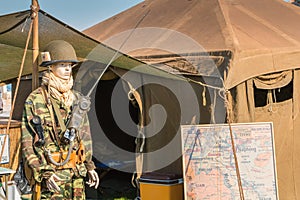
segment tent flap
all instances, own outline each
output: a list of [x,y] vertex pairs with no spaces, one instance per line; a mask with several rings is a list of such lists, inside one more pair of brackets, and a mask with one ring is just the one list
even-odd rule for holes
[[281,73],[275,73],[259,76],[254,78],[254,83],[257,88],[264,89],[272,89],[279,88],[283,87],[287,85],[291,82],[292,78],[292,71],[288,70],[290,71],[279,72]]

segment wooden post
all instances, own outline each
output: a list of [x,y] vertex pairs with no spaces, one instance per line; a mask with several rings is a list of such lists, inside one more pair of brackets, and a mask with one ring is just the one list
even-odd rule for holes
[[38,0],[32,0],[31,11],[32,11],[31,15],[31,19],[33,20],[32,41],[32,51],[33,49],[32,60],[33,65],[32,72],[32,90],[35,90],[39,85],[39,78],[38,61],[39,51],[38,24],[38,15],[39,7]]

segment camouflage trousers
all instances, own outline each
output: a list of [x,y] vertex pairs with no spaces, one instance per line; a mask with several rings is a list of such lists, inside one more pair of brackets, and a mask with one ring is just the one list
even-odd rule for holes
[[[84,200],[86,199],[85,194],[85,188],[84,179],[81,177],[75,177],[73,173],[68,174],[66,172],[71,170],[63,170],[63,173],[55,173],[64,181],[58,181],[57,183],[60,188],[60,191],[58,192],[49,191],[46,186],[44,182],[42,182],[42,186],[41,199],[44,200]],[[65,176],[70,176],[68,177]]]
[[63,183],[65,184],[60,184],[60,192],[43,191],[41,195],[41,199],[44,200],[86,200],[85,195],[84,180],[81,178],[75,178],[77,179],[73,179],[71,182]]

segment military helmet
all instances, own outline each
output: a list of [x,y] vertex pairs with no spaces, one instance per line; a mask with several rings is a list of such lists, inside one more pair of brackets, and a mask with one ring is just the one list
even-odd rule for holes
[[79,62],[77,59],[76,53],[72,45],[67,42],[63,40],[55,40],[49,43],[48,43],[43,52],[41,52],[41,55],[42,63],[39,65],[44,67],[60,62],[67,62],[74,63],[74,64]]

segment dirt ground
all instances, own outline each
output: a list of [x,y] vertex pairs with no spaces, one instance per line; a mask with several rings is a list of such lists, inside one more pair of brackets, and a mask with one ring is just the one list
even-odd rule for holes
[[[132,174],[116,171],[118,170],[110,170],[108,173],[101,171],[98,170],[98,174],[104,177],[102,177],[100,181],[100,185],[97,190],[87,187],[86,192],[86,196],[87,200],[134,200],[136,197],[136,188],[133,187],[131,183],[132,175]],[[103,173],[107,173],[104,176],[103,175]]]

